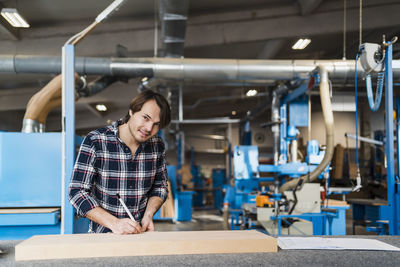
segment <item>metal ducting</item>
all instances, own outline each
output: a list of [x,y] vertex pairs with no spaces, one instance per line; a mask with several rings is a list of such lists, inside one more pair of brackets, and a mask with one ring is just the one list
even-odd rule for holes
[[[213,102],[217,103],[222,100],[231,100],[244,99],[248,97],[241,95],[235,95],[233,96],[221,96],[211,97],[201,98],[197,100],[194,104],[190,105],[184,105],[183,108],[186,109],[194,109],[204,102]],[[258,92],[257,97],[261,97],[268,96],[270,95],[267,93],[259,93]]]
[[[76,57],[75,62],[75,71],[81,75],[110,75],[124,77],[151,77],[184,82],[203,82],[224,81],[231,83],[237,82],[241,84],[245,81],[254,82],[261,80],[291,80],[299,78],[307,78],[310,72],[320,66],[324,67],[327,71],[331,80],[341,83],[354,83],[354,60],[250,60],[216,59],[164,58],[108,58]],[[0,72],[7,73],[51,73],[56,74],[61,72],[61,57],[8,55],[0,58]],[[400,60],[393,60],[393,76],[395,80],[400,80]],[[358,74],[361,78],[364,72],[359,63],[358,67]]]
[[179,58],[183,56],[184,43],[185,39],[186,27],[189,2],[188,0],[160,0],[160,6],[159,15],[161,23],[161,33],[163,56],[166,57]]
[[[167,58],[179,58],[183,57],[184,44],[186,31],[186,27],[188,15],[189,0],[160,0],[159,16],[161,23],[162,55]],[[167,90],[166,94],[170,103],[171,109],[171,115],[173,120],[182,120],[183,116],[182,103],[182,86],[176,82],[170,84],[166,89]]]

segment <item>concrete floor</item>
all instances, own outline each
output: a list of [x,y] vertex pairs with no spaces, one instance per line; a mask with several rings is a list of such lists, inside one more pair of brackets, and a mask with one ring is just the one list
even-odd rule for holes
[[213,230],[224,230],[223,223],[223,218],[221,213],[217,210],[213,210],[207,209],[209,210],[194,210],[192,216],[192,221],[188,222],[177,222],[173,223],[172,221],[155,221],[155,227],[156,231],[190,231]]
[[[156,231],[190,231],[213,230],[224,230],[223,218],[221,213],[217,210],[209,209],[203,210],[193,210],[192,221],[188,222],[177,222],[173,223],[171,220],[165,221],[155,221],[155,227]],[[376,233],[371,232],[367,232],[363,226],[355,226],[355,233],[353,233],[352,219],[351,212],[350,208],[346,213],[346,231],[347,235],[376,235]]]

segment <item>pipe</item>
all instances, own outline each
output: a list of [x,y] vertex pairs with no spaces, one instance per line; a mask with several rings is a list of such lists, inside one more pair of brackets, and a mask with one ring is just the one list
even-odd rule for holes
[[319,72],[321,77],[320,86],[320,96],[324,119],[325,123],[326,135],[326,146],[327,146],[324,157],[321,163],[310,174],[302,176],[301,177],[287,182],[279,188],[279,192],[283,192],[295,188],[301,178],[302,182],[311,182],[317,179],[320,174],[323,172],[330,162],[333,156],[334,148],[334,135],[333,128],[334,122],[332,109],[330,100],[329,85],[328,74],[328,70],[323,66],[319,66]]
[[[331,80],[346,82],[352,82],[355,69],[354,60],[246,60],[224,59],[201,59],[179,58],[107,58],[77,57],[75,61],[75,71],[81,75],[112,75],[126,77],[152,77],[186,82],[201,81],[209,81],[222,80],[227,82],[234,81],[275,80],[290,80],[307,78],[309,73],[319,66],[323,66],[330,75]],[[0,57],[0,72],[13,73],[61,73],[61,57],[18,55],[4,55]],[[400,60],[394,60],[393,65],[394,77],[400,80]],[[359,75],[365,73],[361,67],[358,68]]]
[[[61,75],[57,75],[41,90],[34,95],[29,101],[27,107],[24,117],[21,131],[25,133],[40,132],[44,132],[45,130],[46,120],[49,113],[53,109],[61,106]],[[78,83],[80,77],[75,73],[75,82],[79,85],[76,98],[84,96],[85,97],[90,96],[102,91],[108,86],[118,80],[118,78],[113,76],[104,76],[88,84],[84,83],[82,85]]]
[[118,77],[114,76],[102,76],[91,82],[87,84],[86,85],[86,81],[84,81],[82,86],[79,86],[77,92],[79,97],[88,97],[96,94],[102,91],[109,86],[117,81],[118,81]]
[[358,136],[351,134],[345,133],[345,137],[347,138],[356,139],[354,140],[358,139],[358,141],[366,142],[367,143],[380,146],[384,146],[384,142],[373,139],[360,136]]
[[277,89],[273,91],[273,96],[271,108],[271,119],[272,125],[271,129],[273,133],[273,145],[274,165],[277,166],[279,161],[279,157],[280,135],[280,130],[279,132],[280,126],[280,97],[284,94],[288,92],[288,89],[286,85],[280,85]]
[[298,145],[298,141],[296,140],[292,140],[291,145],[290,151],[291,157],[291,162],[297,162]]
[[[44,132],[47,117],[50,111],[57,107],[61,106],[61,86],[62,79],[61,75],[57,75],[42,89],[34,95],[32,96],[27,105],[23,120],[22,132],[26,133],[39,132]],[[79,80],[79,76],[75,73],[75,80]]]
[[38,121],[30,119],[23,119],[23,124],[22,129],[21,131],[25,133],[34,133],[38,132],[41,133],[45,132],[45,124],[43,124]]
[[[194,104],[190,105],[184,105],[183,108],[188,109],[194,109],[198,107],[202,102],[217,102],[221,100],[228,100],[245,99],[249,97],[245,96],[239,95],[236,95],[232,96],[218,96],[214,97],[202,98],[198,99]],[[259,93],[253,97],[258,97],[267,96],[270,94],[266,93]]]

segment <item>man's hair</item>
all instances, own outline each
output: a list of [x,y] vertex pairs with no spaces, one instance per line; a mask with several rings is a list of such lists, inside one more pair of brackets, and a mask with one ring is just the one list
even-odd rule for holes
[[[145,103],[150,100],[155,100],[160,109],[160,129],[163,128],[169,124],[171,120],[171,112],[169,104],[165,97],[160,94],[155,92],[151,90],[145,90],[141,92],[137,95],[137,96],[133,98],[128,109],[132,111],[132,115],[133,114],[141,110],[144,104]],[[127,114],[124,118],[124,122],[126,122],[130,119],[129,110]]]

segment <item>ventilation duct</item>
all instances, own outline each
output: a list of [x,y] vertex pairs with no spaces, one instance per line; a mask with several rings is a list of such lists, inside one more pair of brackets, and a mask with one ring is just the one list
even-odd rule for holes
[[[223,81],[230,83],[256,82],[260,80],[289,80],[307,78],[310,72],[320,66],[324,67],[327,71],[331,80],[340,83],[354,83],[354,60],[251,60],[217,59],[163,58],[108,58],[76,57],[75,62],[75,71],[81,75],[104,75],[124,77],[151,77],[184,82],[204,82]],[[0,57],[0,73],[50,73],[57,74],[61,72],[61,58],[48,56],[4,56]],[[393,75],[395,80],[400,80],[400,60],[393,60]],[[358,75],[362,76],[364,72],[361,66],[358,66]]]

